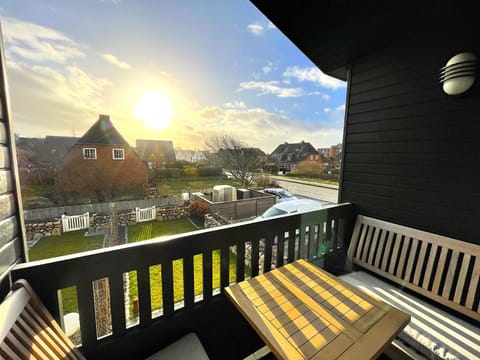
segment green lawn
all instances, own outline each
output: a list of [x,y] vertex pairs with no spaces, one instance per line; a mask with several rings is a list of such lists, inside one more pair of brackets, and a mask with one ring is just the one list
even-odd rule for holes
[[[89,237],[85,237],[84,234],[85,230],[64,233],[60,236],[45,237],[38,241],[29,251],[29,255],[30,261],[45,259],[65,255],[72,254],[84,251],[98,249],[102,247],[103,235]],[[76,289],[75,287],[69,287],[62,290],[63,309],[65,314],[71,312],[78,312]]]
[[172,195],[180,195],[184,191],[188,191],[192,192],[197,191],[205,192],[208,191],[212,191],[214,185],[226,185],[239,186],[241,185],[239,181],[231,179],[213,178],[180,178],[178,179],[163,179],[155,182],[158,188],[162,185],[167,185],[170,189]]
[[339,184],[340,183],[336,180],[323,179],[319,178],[295,176],[289,176],[291,175],[284,177],[287,179],[292,179],[292,180],[296,179],[306,181],[314,182],[318,183],[322,183],[330,185],[334,185],[338,186]]
[[[140,223],[128,229],[129,242],[133,242],[145,240],[153,237],[171,234],[181,232],[176,230],[192,231],[196,229],[190,223],[186,224],[184,220],[163,223],[159,222]],[[150,266],[151,299],[152,305],[152,309],[159,309],[163,307],[161,273],[161,265]],[[174,288],[174,301],[177,302],[183,300],[183,259],[173,260]],[[200,254],[194,256],[194,295],[202,294],[203,288],[202,255]],[[220,252],[217,250],[212,253],[212,283],[214,289],[220,287]],[[129,272],[131,312],[132,311],[133,301],[138,295],[136,271]],[[235,257],[231,252],[230,257],[230,270],[229,277],[230,281],[235,281]],[[247,271],[249,275],[249,269]]]
[[[60,236],[46,237],[37,242],[29,251],[30,261],[77,253],[83,251],[92,250],[101,248],[103,240],[103,235],[91,237],[84,237],[84,231],[68,232]],[[174,221],[162,222],[155,221],[137,224],[128,228],[128,236],[129,242],[134,242],[146,240],[160,236],[182,233],[197,230],[187,219]],[[161,266],[156,264],[150,268],[152,309],[160,309],[163,303],[162,299]],[[174,298],[175,302],[183,300],[183,261],[179,259],[173,262],[174,280]],[[63,313],[78,312],[76,287],[62,289]],[[194,289],[195,295],[201,294],[203,289],[202,255],[195,255],[194,260]],[[212,282],[214,288],[218,288],[220,284],[220,253],[218,249],[212,253]],[[132,270],[129,274],[130,284],[130,303],[133,304],[133,299],[138,296],[136,272]],[[229,276],[231,282],[235,280],[235,256],[230,253],[230,271]],[[249,269],[246,269],[246,276],[249,276]]]

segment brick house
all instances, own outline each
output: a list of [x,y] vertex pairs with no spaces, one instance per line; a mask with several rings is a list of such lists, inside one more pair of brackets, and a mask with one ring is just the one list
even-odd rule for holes
[[291,144],[286,142],[278,146],[270,155],[269,161],[276,164],[279,170],[284,172],[288,172],[297,170],[300,164],[306,162],[311,162],[317,164],[321,169],[322,163],[322,157],[312,145],[308,142],[301,141],[300,143],[293,143]]
[[121,194],[136,192],[140,193],[148,180],[148,174],[147,165],[141,161],[139,157],[113,125],[108,115],[100,115],[98,120],[91,127],[75,144],[65,157],[64,163],[58,171],[56,179],[56,192],[74,195],[93,196],[99,201],[105,201]]
[[146,163],[149,169],[160,169],[164,168],[167,162],[174,162],[176,159],[176,157],[172,141],[164,140],[148,140],[136,139],[136,152],[141,160]]

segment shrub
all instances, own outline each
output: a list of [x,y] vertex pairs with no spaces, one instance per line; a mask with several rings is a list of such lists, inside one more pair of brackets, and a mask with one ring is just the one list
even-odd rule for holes
[[158,169],[157,172],[157,177],[160,178],[178,178],[183,176],[183,171],[182,169],[174,168],[167,168],[163,169]]
[[268,176],[264,175],[258,175],[255,180],[256,186],[260,188],[275,187],[279,187],[278,182]]
[[208,209],[209,210],[207,205],[201,201],[197,200],[194,200],[191,204],[191,216],[194,217],[202,219],[204,219],[205,214],[208,213]]
[[221,168],[213,167],[200,167],[198,168],[197,169],[197,175],[200,177],[219,176],[222,174],[222,170]]
[[166,168],[171,168],[182,169],[187,166],[191,166],[192,165],[190,162],[183,160],[178,160],[176,161],[170,161],[166,163]]
[[191,167],[186,167],[183,169],[184,175],[189,177],[193,177],[197,176],[197,169],[194,167],[193,167],[189,166]]

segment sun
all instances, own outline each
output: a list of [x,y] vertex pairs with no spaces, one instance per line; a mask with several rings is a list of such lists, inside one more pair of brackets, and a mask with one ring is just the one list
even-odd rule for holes
[[157,92],[148,92],[141,96],[137,102],[136,108],[134,112],[135,116],[141,119],[148,128],[160,130],[166,128],[170,122],[174,113],[172,105],[168,98]]

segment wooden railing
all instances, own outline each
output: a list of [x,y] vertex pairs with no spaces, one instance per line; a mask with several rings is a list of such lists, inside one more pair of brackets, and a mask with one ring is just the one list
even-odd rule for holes
[[[174,276],[173,261],[183,259],[183,311],[188,312],[198,306],[212,302],[232,281],[229,266],[233,256],[235,265],[234,283],[245,279],[245,249],[250,248],[250,259],[247,263],[251,277],[300,258],[315,262],[337,253],[345,253],[348,246],[343,240],[353,226],[354,210],[350,203],[330,206],[318,211],[230,225],[136,243],[17,265],[12,272],[12,280],[23,278],[29,282],[59,323],[63,314],[59,308],[59,289],[75,286],[80,319],[82,351],[93,355],[97,347],[108,338],[118,341],[129,332],[142,330],[156,322],[174,315],[177,311],[174,294]],[[95,303],[92,284],[100,279],[108,279],[111,316],[111,333],[99,339],[96,328]],[[136,270],[138,291],[138,310],[139,326],[127,327],[124,286],[124,274]],[[163,306],[161,316],[152,317],[151,288],[160,284],[153,284],[150,275],[150,267],[161,264],[161,279]],[[194,259],[197,254],[202,256],[202,296],[195,296],[194,287],[198,276],[194,274]],[[220,252],[220,288],[215,291],[212,279],[212,254],[215,250]]]
[[65,215],[62,215],[62,224],[63,232],[75,231],[78,230],[85,229],[89,227],[89,212],[86,212],[86,213],[78,215],[69,216]]
[[138,207],[135,209],[136,213],[136,222],[142,222],[154,220],[156,217],[156,208],[157,207],[154,206],[146,208],[143,209]]

